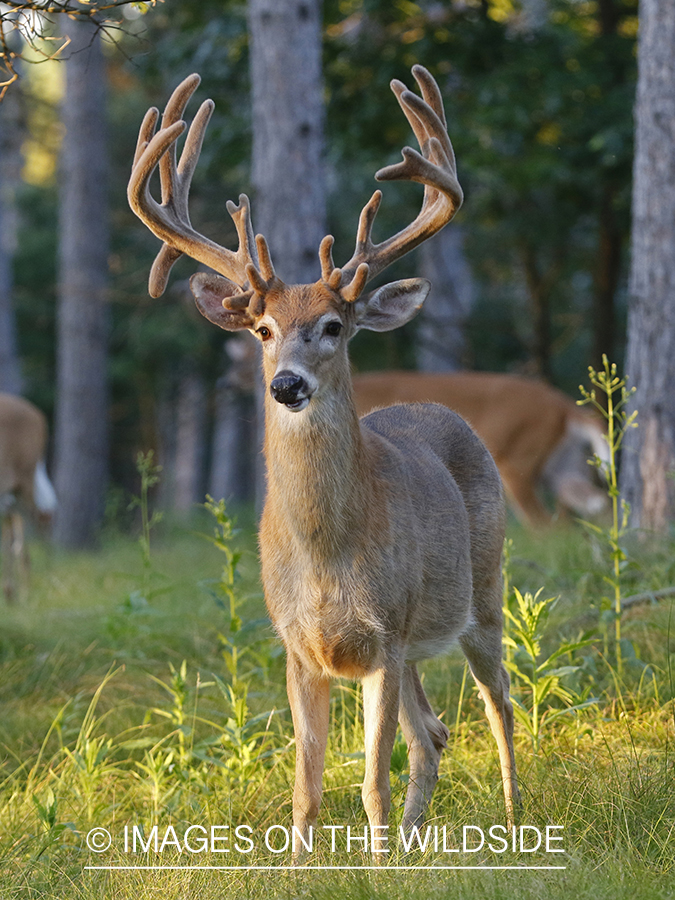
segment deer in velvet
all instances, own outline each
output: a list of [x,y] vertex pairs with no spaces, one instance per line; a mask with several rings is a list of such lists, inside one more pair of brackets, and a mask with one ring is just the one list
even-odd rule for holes
[[[359,329],[386,331],[403,325],[419,311],[430,285],[417,277],[389,284],[364,295],[366,282],[448,223],[463,201],[439,90],[426,68],[413,67],[422,97],[395,80],[391,85],[422,149],[403,148],[403,161],[378,171],[378,181],[409,180],[424,184],[423,207],[415,220],[393,237],[374,245],[370,234],[382,195],[377,190],[361,212],[354,255],[343,268],[334,267],[330,234],[320,245],[321,279],[310,285],[286,285],[276,274],[265,239],[253,236],[247,196],[227,205],[240,241],[234,253],[194,231],[188,215],[187,193],[214,103],[204,101],[189,130],[179,162],[175,142],[186,127],[182,114],[200,79],[192,74],[173,93],[156,134],[158,111],[151,108],[142,123],[128,194],[132,209],[164,243],[150,273],[150,293],[156,297],[164,290],[172,264],[183,252],[217,272],[194,274],[190,284],[200,311],[212,322],[229,331],[248,329],[262,344],[265,385],[265,451],[268,484],[259,540],[267,609],[287,651],[287,686],[296,738],[296,775],[293,803],[293,823],[306,842],[319,812],[329,720],[329,684],[335,676],[362,681],[365,731],[365,777],[361,794],[372,832],[382,840],[374,849],[384,851],[390,804],[389,761],[399,721],[409,749],[410,773],[402,827],[420,826],[438,776],[439,759],[449,731],[434,714],[422,688],[416,662],[441,652],[458,639],[480,690],[498,748],[508,823],[512,823],[518,792],[512,739],[513,723],[508,676],[502,662],[501,556],[504,532],[504,508],[500,476],[484,445],[460,416],[437,404],[402,405],[380,410],[359,421],[353,399],[347,345]],[[162,204],[150,196],[149,179],[159,164]]]

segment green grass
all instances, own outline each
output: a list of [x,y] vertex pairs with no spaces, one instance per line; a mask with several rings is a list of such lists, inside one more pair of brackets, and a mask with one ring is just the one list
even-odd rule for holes
[[[3,710],[0,732],[0,898],[121,898],[127,900],[233,897],[470,898],[662,898],[675,896],[675,793],[672,789],[674,753],[675,608],[670,600],[629,610],[622,621],[622,637],[632,645],[620,680],[614,664],[613,625],[604,611],[608,562],[605,549],[577,527],[536,538],[514,527],[509,578],[520,591],[560,597],[545,626],[540,659],[589,631],[595,642],[574,653],[563,680],[567,688],[598,701],[586,708],[554,718],[542,731],[537,752],[526,731],[517,725],[516,750],[524,802],[523,825],[563,825],[565,855],[491,853],[395,852],[390,862],[406,866],[564,864],[565,871],[313,871],[237,872],[201,870],[194,866],[288,863],[288,854],[274,854],[264,846],[264,834],[272,825],[290,826],[294,757],[291,725],[284,688],[284,659],[264,615],[253,532],[249,527],[234,539],[242,551],[234,614],[217,587],[225,560],[217,547],[188,530],[162,525],[153,536],[149,569],[132,538],[113,534],[96,554],[59,554],[35,547],[31,599],[22,607],[3,610],[0,657]],[[424,664],[425,689],[452,732],[428,822],[447,829],[449,846],[458,848],[464,824],[488,829],[504,819],[496,752],[481,705],[470,682],[463,686],[464,662],[457,652]],[[319,825],[350,825],[354,834],[366,825],[360,799],[363,739],[359,688],[346,682],[334,685],[324,800]],[[254,853],[178,853],[168,843],[162,855],[124,852],[124,828],[136,826],[147,836],[155,824],[159,834],[181,836],[188,826],[249,826],[256,845]],[[622,581],[625,594],[675,583],[673,544],[634,543]],[[368,865],[369,858],[341,842],[333,855],[325,829],[310,861],[318,865]],[[398,741],[392,760],[393,827],[400,821],[407,774],[406,747]],[[155,865],[159,863],[192,867],[185,870],[103,872],[84,869],[89,865]],[[98,855],[87,850],[85,836],[94,826],[111,831],[112,848]],[[212,534],[213,523],[202,518],[195,527]],[[513,690],[526,706],[528,697],[517,683]]]

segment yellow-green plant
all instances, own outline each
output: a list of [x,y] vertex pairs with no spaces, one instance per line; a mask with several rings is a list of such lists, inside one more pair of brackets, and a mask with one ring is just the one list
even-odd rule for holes
[[[563,684],[563,679],[579,670],[580,666],[572,664],[559,666],[558,661],[564,656],[572,657],[576,651],[592,642],[590,638],[561,642],[553,652],[540,661],[541,645],[549,612],[557,598],[539,599],[542,588],[534,595],[526,591],[524,595],[515,587],[513,593],[516,603],[514,610],[508,604],[504,609],[506,624],[503,642],[512,652],[511,658],[504,661],[513,677],[514,716],[530,736],[535,754],[539,751],[542,729],[564,714],[580,710],[595,702]],[[551,704],[552,700],[560,701],[564,706],[556,707]]]
[[[614,616],[617,672],[620,678],[623,671],[623,662],[621,646],[621,624],[622,606],[621,575],[628,558],[620,543],[627,531],[630,508],[626,500],[619,497],[617,456],[628,428],[637,427],[637,410],[628,413],[626,406],[636,388],[627,388],[627,378],[620,378],[617,374],[617,366],[608,362],[607,356],[602,354],[603,369],[598,371],[589,366],[589,378],[593,388],[589,391],[582,386],[578,387],[584,399],[576,401],[578,405],[591,404],[606,420],[605,438],[608,448],[608,458],[604,461],[596,454],[589,462],[601,471],[607,483],[607,491],[611,504],[611,523],[608,529],[592,523],[585,522],[586,527],[605,538],[609,546],[612,566],[611,575],[604,577],[611,588]],[[605,404],[599,400],[596,389],[605,396]]]
[[[171,678],[168,683],[151,674],[150,678],[163,688],[172,700],[168,707],[154,707],[146,712],[146,721],[151,713],[157,715],[169,721],[174,727],[172,734],[177,737],[176,759],[182,772],[186,771],[190,762],[191,750],[187,743],[188,738],[192,739],[193,729],[189,723],[187,669],[187,661],[183,660],[180,669],[176,669],[173,664],[169,663]],[[199,676],[197,676],[197,691],[200,685]],[[195,697],[194,705],[195,713],[197,701]]]

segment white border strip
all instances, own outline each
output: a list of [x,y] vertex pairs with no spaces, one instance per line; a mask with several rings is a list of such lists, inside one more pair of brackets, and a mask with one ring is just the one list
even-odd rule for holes
[[279,871],[285,870],[298,872],[307,871],[345,871],[362,870],[385,871],[389,870],[404,871],[421,871],[484,870],[566,870],[566,866],[543,865],[463,866],[401,866],[396,865],[330,866],[313,865],[305,866],[280,865],[240,866],[174,866],[170,865],[148,866],[90,866],[83,867],[89,871],[156,871],[160,870],[187,871]]

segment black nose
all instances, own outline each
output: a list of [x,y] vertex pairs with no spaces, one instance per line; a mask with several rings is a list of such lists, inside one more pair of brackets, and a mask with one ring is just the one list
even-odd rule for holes
[[283,404],[287,404],[296,402],[301,391],[307,387],[303,378],[289,371],[282,371],[273,379],[270,385],[270,391],[273,398],[278,402]]

